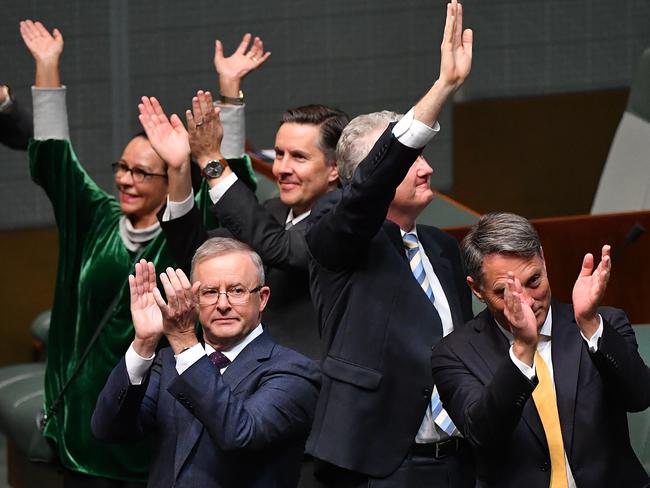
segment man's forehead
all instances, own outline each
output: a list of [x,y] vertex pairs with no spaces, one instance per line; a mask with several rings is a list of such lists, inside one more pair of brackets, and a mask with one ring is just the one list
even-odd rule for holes
[[203,283],[243,283],[255,277],[256,273],[256,269],[254,264],[248,253],[236,251],[209,257],[195,264],[194,277]]
[[534,272],[544,267],[544,261],[539,255],[527,256],[519,256],[514,254],[504,253],[487,254],[483,259],[482,270],[483,274],[486,279],[491,279],[495,281],[504,277],[510,272],[516,273]]

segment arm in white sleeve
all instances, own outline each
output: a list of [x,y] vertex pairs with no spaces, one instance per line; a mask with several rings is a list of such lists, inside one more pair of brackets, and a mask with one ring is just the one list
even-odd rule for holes
[[213,203],[217,204],[218,202],[223,196],[227,191],[238,179],[237,175],[233,172],[225,177],[219,183],[212,187],[209,191],[209,195]]
[[130,382],[133,385],[141,385],[146,375],[153,363],[155,357],[155,353],[149,358],[143,358],[135,351],[132,344],[131,345],[125,355],[126,368],[129,376]]
[[245,105],[239,105],[221,104],[217,102],[214,105],[220,108],[220,117],[223,128],[224,134],[221,146],[221,151],[224,158],[228,159],[241,158],[245,151],[245,116],[244,109]]
[[393,128],[393,133],[398,140],[405,146],[416,149],[423,148],[440,130],[440,126],[437,120],[433,128],[419,121],[414,118],[414,108],[411,108],[396,124]]
[[33,109],[34,123],[34,139],[41,140],[53,139],[64,140],[70,140],[67,110],[66,103],[66,87],[62,86],[58,88],[41,88],[32,86]]
[[167,197],[167,204],[163,213],[162,220],[164,222],[179,218],[189,213],[194,205],[194,193],[192,188],[189,195],[184,201],[178,202],[171,201],[169,195]]
[[509,354],[512,361],[523,374],[530,380],[534,378],[536,374],[535,364],[534,360],[532,367],[521,361],[516,357],[513,351],[513,347],[510,345]]

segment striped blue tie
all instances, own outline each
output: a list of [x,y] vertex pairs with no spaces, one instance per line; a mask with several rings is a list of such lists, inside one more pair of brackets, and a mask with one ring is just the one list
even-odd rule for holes
[[[435,297],[430,283],[424,268],[418,239],[416,233],[406,233],[403,237],[403,241],[406,249],[412,273],[432,303],[435,303]],[[444,409],[436,386],[434,388],[431,399],[431,416],[433,421],[446,433],[451,436],[458,431],[447,413]]]

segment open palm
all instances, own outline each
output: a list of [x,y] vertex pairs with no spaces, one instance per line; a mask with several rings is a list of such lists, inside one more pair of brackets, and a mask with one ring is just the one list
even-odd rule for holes
[[21,35],[27,47],[36,61],[45,62],[58,62],[63,50],[64,42],[63,37],[59,30],[55,28],[52,34],[45,28],[41,22],[34,22],[28,19],[20,22],[20,29]]
[[449,83],[457,87],[460,86],[470,73],[472,60],[473,34],[470,28],[463,31],[463,6],[454,0],[447,6],[447,15],[442,44],[441,45],[441,56],[440,77],[445,79]]
[[131,301],[131,310],[132,318],[137,338],[144,339],[158,338],[162,336],[163,330],[163,324],[162,315],[154,297],[154,290],[156,290],[156,280],[155,269],[153,263],[142,260],[135,265],[135,275],[129,276],[129,282]]
[[168,119],[163,110],[160,104],[155,97],[142,97],[142,102],[138,106],[140,112],[139,119],[144,129],[153,148],[168,165],[174,168],[179,168],[185,164],[189,164],[190,148],[188,134],[179,117],[175,113]]
[[611,269],[610,246],[605,244],[602,249],[601,260],[598,266],[594,270],[594,259],[593,255],[589,253],[585,255],[579,275],[573,287],[572,298],[575,316],[579,319],[583,318],[588,319],[596,315],[598,307],[604,295],[609,278]]

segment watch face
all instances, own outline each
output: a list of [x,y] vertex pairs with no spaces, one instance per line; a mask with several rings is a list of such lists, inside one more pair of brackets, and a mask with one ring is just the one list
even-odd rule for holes
[[223,172],[224,168],[219,160],[210,160],[207,164],[204,170],[204,174],[206,177],[211,179],[220,177]]

